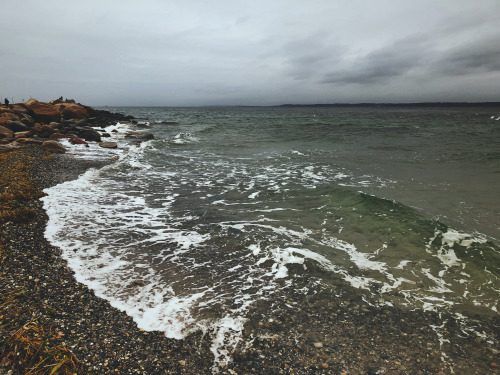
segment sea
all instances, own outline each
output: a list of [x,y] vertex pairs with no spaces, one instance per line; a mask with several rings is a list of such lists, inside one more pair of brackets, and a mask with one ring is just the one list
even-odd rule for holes
[[[442,313],[461,321],[465,334],[484,335],[480,327],[466,328],[471,318],[499,316],[500,302],[500,108],[372,106],[320,107],[206,107],[184,108],[162,107],[108,107],[104,109],[136,117],[136,123],[119,123],[100,130],[119,145],[117,149],[104,149],[93,143],[88,148],[63,142],[75,159],[115,160],[101,169],[91,169],[77,179],[47,189],[43,202],[50,219],[45,234],[50,242],[60,247],[76,278],[115,307],[128,313],[143,330],[158,330],[177,340],[199,330],[209,335],[215,363],[231,361],[231,352],[240,343],[247,318],[257,311],[260,301],[270,301],[290,291],[289,306],[295,307],[291,291],[309,294],[334,286],[357,294],[366,305],[429,313]],[[337,292],[331,299],[344,298]]]

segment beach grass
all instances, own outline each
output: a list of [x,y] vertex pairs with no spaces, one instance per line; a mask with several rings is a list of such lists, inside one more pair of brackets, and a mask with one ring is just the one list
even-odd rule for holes
[[[32,319],[30,295],[29,288],[20,287],[10,290],[3,290],[0,296],[0,363],[5,364],[9,363],[15,374],[74,374],[78,368],[78,362],[75,356],[66,348],[57,344],[60,333],[52,330],[50,322],[39,322]],[[30,207],[30,202],[45,195],[31,179],[30,168],[33,158],[22,151],[18,150],[0,155],[0,223],[12,222],[19,224],[28,224],[33,217],[34,209]],[[0,261],[4,270],[5,262],[9,262],[9,251],[3,235],[0,239]],[[0,280],[7,276],[1,271]]]
[[30,177],[29,168],[33,158],[20,151],[14,151],[0,155],[0,222],[10,221],[18,223],[29,221],[33,214],[33,210],[27,205],[31,200],[40,198],[46,194],[37,188]]

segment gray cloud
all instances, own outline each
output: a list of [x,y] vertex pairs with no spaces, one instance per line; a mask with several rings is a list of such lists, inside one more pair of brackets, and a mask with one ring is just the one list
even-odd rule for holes
[[0,95],[19,99],[34,96],[45,101],[63,95],[94,105],[104,104],[199,105],[227,104],[262,105],[289,102],[311,103],[315,102],[429,100],[500,100],[495,84],[500,78],[500,30],[497,25],[500,6],[499,0],[441,0],[410,0],[403,2],[390,0],[335,2],[319,0],[307,3],[300,0],[255,1],[225,0],[210,3],[199,0],[189,0],[184,3],[146,0],[142,4],[116,0],[69,3],[58,0],[25,0],[3,3],[0,15]]
[[399,41],[351,61],[346,61],[343,68],[325,75],[321,82],[326,83],[353,84],[371,84],[382,83],[393,78],[404,75],[417,66],[425,59],[426,45],[425,41],[414,38],[409,38]]
[[473,73],[500,73],[500,35],[495,37],[477,41],[473,43],[469,43],[462,45],[444,53],[440,60],[438,60],[433,69],[441,74],[452,75],[465,75]]
[[288,42],[284,45],[284,53],[286,57],[286,61],[288,66],[288,74],[295,79],[299,80],[303,80],[315,77],[317,74],[322,72],[330,66],[337,64],[341,59],[346,50],[343,46],[328,40],[328,34],[324,32],[314,34],[310,36]]

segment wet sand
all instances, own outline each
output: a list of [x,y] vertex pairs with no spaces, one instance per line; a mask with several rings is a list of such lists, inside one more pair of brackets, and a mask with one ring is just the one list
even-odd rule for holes
[[[130,317],[96,296],[85,286],[76,282],[71,271],[61,257],[60,249],[49,244],[44,237],[47,216],[39,200],[30,202],[36,214],[29,222],[18,224],[0,223],[0,234],[6,251],[0,267],[0,296],[6,296],[9,292],[20,288],[26,290],[25,297],[18,302],[19,311],[16,316],[10,316],[8,311],[2,311],[2,319],[13,319],[21,325],[27,322],[40,322],[59,334],[54,339],[57,344],[70,350],[78,361],[78,374],[210,374],[215,370],[222,374],[454,374],[498,374],[500,367],[500,319],[481,316],[472,317],[483,334],[466,333],[454,318],[418,311],[405,311],[397,308],[369,306],[354,290],[346,290],[341,284],[313,295],[305,295],[301,290],[301,283],[307,284],[307,280],[299,280],[292,291],[286,288],[274,300],[259,304],[250,311],[241,343],[232,354],[233,361],[214,368],[209,336],[201,333],[193,334],[182,340],[168,339],[160,332],[146,332],[139,329]],[[34,157],[31,169],[32,178],[40,188],[45,188],[77,177],[90,167],[102,167],[102,162],[73,159],[70,155],[55,155],[47,160],[41,159],[42,151],[32,145],[22,150]],[[22,374],[10,363],[4,359],[0,366],[0,374]],[[0,334],[2,358],[6,342],[13,333],[2,329]]]

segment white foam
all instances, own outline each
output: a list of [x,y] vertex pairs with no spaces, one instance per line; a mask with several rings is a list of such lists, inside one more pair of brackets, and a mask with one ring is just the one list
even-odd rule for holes
[[172,143],[180,145],[195,143],[199,142],[199,138],[198,138],[194,136],[190,133],[177,133],[171,140]]

